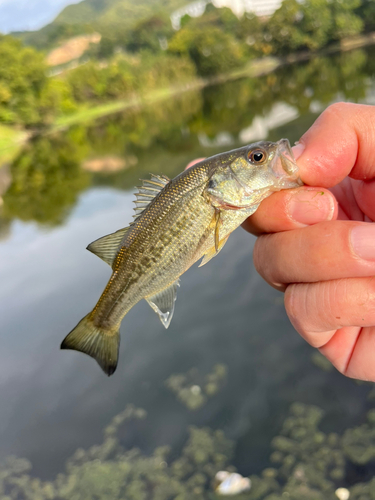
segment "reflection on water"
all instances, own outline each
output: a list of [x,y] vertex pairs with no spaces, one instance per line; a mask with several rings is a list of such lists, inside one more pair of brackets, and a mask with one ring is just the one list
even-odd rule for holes
[[[374,401],[367,400],[368,384],[359,385],[328,368],[292,329],[283,309],[282,295],[266,286],[251,266],[252,237],[239,230],[234,233],[219,256],[202,269],[192,268],[183,277],[172,325],[166,332],[146,303],[140,303],[127,314],[122,327],[121,362],[114,377],[106,379],[91,360],[75,352],[60,352],[58,346],[66,334],[95,302],[108,278],[108,267],[84,249],[88,243],[127,224],[132,219],[132,187],[151,172],[174,176],[194,157],[206,156],[241,143],[264,138],[297,140],[327,103],[340,99],[373,103],[375,97],[373,50],[341,54],[330,58],[316,57],[307,64],[292,66],[255,80],[245,79],[184,94],[177,99],[100,120],[89,128],[78,126],[63,134],[34,138],[10,167],[11,185],[1,198],[0,217],[0,457],[6,463],[0,470],[0,499],[46,498],[93,499],[169,499],[214,498],[212,480],[218,470],[236,467],[243,476],[251,476],[252,490],[238,498],[277,500],[285,492],[292,498],[331,499],[337,487],[351,488],[351,498],[370,498],[375,459],[373,410],[364,418]],[[101,158],[124,159],[112,173],[86,167],[99,164]],[[111,421],[100,446],[102,430]],[[10,460],[11,455],[28,458]]]
[[[11,167],[12,185],[3,198],[3,214],[25,221],[33,220],[50,225],[60,223],[75,204],[79,193],[87,188],[90,183],[108,185],[131,190],[141,177],[153,172],[174,176],[193,157],[207,156],[226,149],[269,137],[278,139],[280,132],[287,133],[292,141],[297,139],[318,113],[331,102],[341,99],[353,101],[373,102],[375,93],[372,76],[375,69],[374,60],[375,49],[367,51],[359,50],[330,57],[315,56],[309,63],[285,67],[274,73],[255,79],[243,79],[199,90],[187,92],[178,97],[141,109],[132,108],[124,113],[102,119],[90,127],[76,126],[63,135],[36,138],[28,144]],[[108,174],[108,158],[118,166],[111,170],[120,171],[115,175]],[[101,168],[102,174],[96,173]]]
[[166,385],[189,410],[196,410],[203,406],[207,401],[207,398],[211,397],[217,394],[226,378],[227,368],[224,364],[216,364],[211,372],[203,376],[195,366],[185,374],[172,374],[166,381]]
[[[52,481],[41,481],[30,476],[31,464],[28,460],[10,457],[1,465],[0,486],[4,498],[32,500],[66,499],[71,500],[91,499],[120,500],[124,498],[131,500],[168,500],[174,498],[180,500],[206,500],[217,498],[215,479],[220,470],[232,472],[236,469],[231,463],[235,447],[233,441],[227,439],[222,431],[190,426],[187,438],[178,457],[172,455],[170,447],[162,446],[155,449],[151,455],[145,455],[137,448],[126,449],[121,444],[126,434],[131,432],[141,422],[147,424],[148,414],[142,409],[128,405],[125,410],[115,416],[104,430],[101,444],[96,444],[87,450],[79,448],[67,462],[65,472]],[[309,498],[317,500],[344,499],[364,500],[373,498],[375,480],[370,473],[365,478],[362,471],[361,483],[350,485],[351,477],[357,467],[359,476],[364,465],[373,461],[375,454],[373,439],[375,428],[375,408],[367,413],[367,421],[364,425],[348,430],[342,435],[322,432],[320,426],[324,413],[319,407],[293,403],[278,435],[272,441],[271,467],[267,467],[259,475],[251,474],[245,492],[235,497],[244,500],[275,500],[287,497],[297,500]]]

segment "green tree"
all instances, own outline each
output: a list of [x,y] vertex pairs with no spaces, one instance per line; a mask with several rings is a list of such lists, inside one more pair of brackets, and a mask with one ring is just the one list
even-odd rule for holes
[[235,33],[237,38],[247,45],[249,52],[258,55],[266,55],[270,53],[272,49],[271,45],[265,41],[264,36],[265,26],[265,22],[260,20],[258,16],[250,12],[244,14],[237,24]]
[[329,0],[307,0],[301,3],[296,0],[285,0],[281,6],[274,14],[267,24],[265,31],[265,40],[271,44],[273,53],[287,53],[303,49],[312,50],[317,50],[323,47],[329,42],[331,34],[333,22],[332,15],[332,6]]
[[0,36],[0,121],[15,123],[21,123],[27,125],[34,125],[43,122],[43,117],[40,107],[40,102],[41,96],[47,84],[46,68],[43,54],[39,53],[34,49],[29,47],[23,47],[21,42],[9,36]]
[[264,34],[264,41],[270,43],[273,53],[286,53],[297,50],[305,44],[305,35],[302,30],[301,23],[303,16],[301,4],[296,0],[284,0],[281,6],[273,15],[268,22]]
[[60,78],[49,78],[47,84],[44,86],[40,96],[40,111],[45,123],[49,123],[53,121],[56,113],[69,114],[77,110],[77,104],[73,98],[71,88],[67,81]]
[[355,10],[355,14],[361,18],[364,23],[364,28],[366,32],[373,31],[375,30],[375,2],[372,0],[362,0],[361,5]]
[[155,53],[159,52],[167,47],[167,38],[170,38],[173,32],[170,20],[167,16],[159,14],[138,22],[130,32],[128,36],[128,41],[126,47],[130,52],[137,52],[143,50],[148,50]]
[[318,50],[330,42],[360,33],[363,28],[363,22],[354,11],[361,5],[361,0],[307,0],[301,3],[297,0],[284,0],[280,8],[275,12],[266,25],[263,39],[271,45],[273,53],[284,54],[299,50]]
[[79,102],[95,101],[102,101],[106,99],[125,98],[133,91],[133,83],[134,77],[132,71],[126,61],[123,60],[119,62],[115,61],[103,67],[93,60],[68,73],[67,80],[68,85],[71,87],[74,98]]
[[115,50],[118,45],[117,41],[114,37],[106,36],[102,36],[100,43],[96,45],[92,44],[89,50],[89,56],[98,58],[99,59],[108,59],[114,54]]
[[209,76],[227,72],[232,69],[241,65],[244,61],[244,54],[241,46],[232,36],[224,32],[219,27],[213,27],[203,31],[199,26],[195,26],[190,22],[186,27],[177,32],[170,42],[168,50],[172,53],[182,55],[188,55],[194,63],[197,69],[198,74],[202,76]]
[[208,2],[204,13],[201,17],[193,19],[194,18],[190,18],[193,23],[202,27],[202,29],[204,25],[206,29],[215,26],[225,32],[231,34],[235,34],[238,28],[240,21],[232,11],[232,10],[226,7],[221,8],[217,8],[212,4]]
[[300,28],[304,34],[304,46],[311,50],[316,50],[325,46],[329,41],[330,35],[330,31],[332,27],[332,22],[331,5],[329,0],[308,0],[301,5],[301,15]]
[[333,40],[339,40],[343,38],[353,36],[358,34],[363,30],[364,24],[362,20],[354,11],[361,6],[361,0],[334,0],[331,5],[332,10],[333,22],[332,32],[331,35]]

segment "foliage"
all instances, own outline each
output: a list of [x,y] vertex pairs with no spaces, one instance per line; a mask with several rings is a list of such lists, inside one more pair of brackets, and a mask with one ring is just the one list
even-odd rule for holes
[[[147,413],[129,404],[105,429],[102,443],[85,450],[79,448],[67,462],[65,471],[51,481],[44,481],[31,476],[31,464],[28,460],[10,457],[0,465],[0,500],[120,500],[124,498],[131,500],[213,500],[219,498],[214,492],[214,479],[218,470],[236,470],[230,464],[235,446],[221,431],[194,427],[188,429],[189,436],[177,458],[172,457],[168,447],[159,447],[150,455],[145,455],[135,448],[127,450],[121,446],[122,429],[132,421],[147,419]],[[264,469],[260,475],[250,475],[252,489],[235,497],[239,500],[280,500],[286,497],[295,500],[305,499],[316,500],[337,500],[335,493],[338,487],[345,488],[353,500],[374,500],[375,480],[348,485],[346,474],[347,468],[351,466],[352,452],[357,453],[356,439],[347,442],[345,434],[358,435],[362,444],[368,436],[368,430],[363,431],[363,426],[347,430],[343,437],[335,433],[327,434],[318,429],[324,413],[317,407],[294,403],[278,435],[272,442],[273,451],[270,459],[274,467]],[[371,463],[372,456],[360,453],[361,463]],[[374,421],[371,410],[369,420]]]
[[45,66],[42,55],[31,48],[24,48],[19,41],[9,36],[0,36],[0,121],[11,123],[23,123],[27,125],[40,123],[42,119],[40,115],[40,105],[41,95],[47,85],[47,78],[45,74]]
[[272,49],[272,45],[265,40],[265,31],[267,24],[254,14],[249,12],[244,14],[241,19],[239,19],[234,32],[237,38],[242,42],[249,52],[250,55],[256,55],[260,56],[269,54]]
[[151,17],[140,21],[130,30],[126,47],[131,52],[138,52],[142,50],[148,50],[155,53],[159,52],[163,47],[166,48],[168,38],[172,37],[173,31],[169,18],[162,15],[154,15]]
[[285,0],[282,5],[275,13],[267,24],[265,37],[266,41],[270,41],[273,53],[286,53],[302,49],[316,50],[325,46],[331,39],[333,20],[333,6],[337,3],[326,0],[311,0],[301,3],[296,0]]
[[193,368],[185,374],[172,374],[165,382],[166,385],[188,409],[193,411],[198,409],[206,403],[207,399],[217,394],[226,378],[227,372],[226,366],[222,364],[215,364],[211,372],[204,376],[202,376],[196,368]]
[[72,91],[74,97],[78,102],[97,101],[103,101],[112,99],[124,99],[143,92],[171,86],[176,84],[180,85],[193,79],[195,75],[194,65],[187,58],[177,58],[171,55],[161,54],[157,56],[151,56],[146,53],[141,59],[131,60],[120,56],[107,65],[102,65],[94,61],[89,62],[68,73],[66,80]]
[[255,29],[255,37],[253,42],[259,51],[264,53],[285,54],[301,50],[317,50],[322,48],[333,41],[359,34],[363,28],[363,23],[356,11],[362,0],[343,1],[337,0],[307,0],[303,2],[296,0],[284,0],[281,6],[264,25],[263,30]]
[[52,138],[42,137],[36,138],[30,142],[16,159],[11,166],[12,183],[3,198],[4,204],[3,209],[6,217],[16,217],[24,221],[35,220],[44,224],[57,224],[63,220],[68,210],[75,204],[78,195],[88,184],[88,174],[81,170],[80,163],[85,152],[85,146],[80,144],[80,138],[69,136],[65,138],[61,137]]
[[368,414],[368,422],[354,429],[349,429],[344,433],[343,440],[343,448],[353,463],[361,465],[370,462],[375,461],[375,410],[371,410]]
[[[280,102],[298,114],[311,116],[311,110],[322,109],[340,93],[341,98],[357,102],[364,99],[371,83],[367,75],[374,71],[372,52],[358,50],[335,55],[331,57],[316,57],[307,63],[280,68],[277,72],[255,79],[240,79],[221,85],[183,92],[177,97],[165,99],[141,108],[133,107],[124,112],[103,118],[90,127],[72,127],[68,133],[31,141],[11,166],[13,184],[4,199],[5,207],[9,216],[51,224],[60,222],[75,199],[85,178],[81,178],[80,165],[83,159],[115,154],[122,158],[137,157],[137,166],[107,178],[95,176],[95,182],[114,184],[131,189],[142,175],[147,175],[151,171],[172,176],[187,163],[192,150],[201,155],[203,151],[198,142],[204,137],[213,144],[224,131],[235,146],[239,137],[258,119],[267,121],[267,117]],[[146,62],[140,66],[137,78],[137,92],[168,84],[173,80],[178,85],[183,84],[181,75],[185,74],[186,81],[190,79],[189,72],[195,69],[189,60],[179,59],[163,54],[160,58],[148,57]],[[198,385],[204,388],[207,383],[199,377],[187,378],[180,389]],[[3,147],[19,138],[19,134],[9,135],[5,129]],[[278,129],[269,136],[275,140],[285,133]],[[112,80],[113,95],[119,95],[124,87],[115,87]],[[50,79],[51,83],[64,86],[66,80]],[[222,150],[224,145],[219,145],[215,151],[207,150],[207,154]],[[88,94],[82,94],[81,98],[77,93],[77,98],[86,99]],[[295,135],[296,140],[301,130],[296,130]],[[104,92],[99,99],[108,98]],[[77,69],[89,68],[89,64]],[[58,97],[64,94],[58,89]],[[107,72],[109,68],[97,69]],[[78,83],[82,84],[83,79],[77,79]],[[187,64],[184,74],[182,66]]]
[[144,410],[129,405],[124,411],[115,417],[105,430],[102,444],[94,446],[87,451],[79,449],[67,463],[66,473],[58,475],[54,482],[43,482],[30,476],[31,465],[27,460],[10,457],[0,468],[0,500],[45,500],[49,499],[72,500],[119,500],[124,498],[131,500],[198,500],[202,499],[217,471],[226,466],[232,454],[233,446],[225,437],[221,431],[191,427],[188,432],[190,436],[179,458],[167,463],[169,451],[168,447],[157,448],[151,456],[144,456],[138,449],[124,450],[120,443],[119,434],[122,426],[133,419],[145,419],[146,415]]
[[199,25],[195,26],[189,23],[172,38],[169,44],[169,51],[174,54],[185,56],[189,56],[196,66],[198,74],[202,76],[209,76],[230,71],[232,69],[239,66],[244,63],[243,52],[241,47],[232,36],[222,31],[217,27],[213,26],[210,30],[202,30]]
[[73,24],[54,22],[43,27],[37,31],[29,31],[16,33],[12,33],[12,35],[20,39],[24,44],[32,46],[39,50],[45,51],[50,49],[55,46],[60,42],[75,36],[93,33],[94,29],[92,25],[86,23],[80,24]]
[[361,18],[364,23],[364,30],[368,32],[375,30],[375,2],[372,0],[363,0],[359,6],[355,11],[356,15]]
[[202,16],[198,18],[191,18],[190,16],[186,15],[184,22],[184,26],[190,24],[203,30],[208,30],[215,27],[228,34],[235,34],[239,24],[239,20],[229,7],[217,8],[212,4],[208,3]]
[[130,95],[134,88],[134,77],[129,66],[123,60],[118,64],[114,63],[104,67],[93,61],[89,62],[68,73],[67,82],[71,88],[75,101],[82,102],[96,100],[113,99],[117,98],[122,99]]
[[332,10],[333,26],[331,34],[331,38],[334,40],[339,40],[343,38],[356,35],[362,31],[363,27],[363,22],[354,12],[361,4],[361,0],[337,0],[332,2],[331,6]]
[[[30,125],[51,123],[57,114],[69,114],[77,109],[77,103],[105,102],[111,100],[130,99],[139,94],[192,81],[196,75],[207,77],[224,74],[245,64],[249,57],[272,54],[281,55],[301,50],[318,50],[330,43],[361,32],[364,26],[360,16],[371,15],[374,3],[363,0],[349,0],[344,2],[340,0],[284,0],[280,8],[266,21],[248,13],[240,20],[227,8],[217,8],[208,3],[204,14],[199,18],[184,17],[181,30],[174,33],[166,13],[182,4],[179,0],[165,0],[159,3],[143,0],[131,6],[128,0],[85,0],[78,4],[67,7],[54,22],[40,31],[40,46],[50,44],[70,35],[101,28],[102,38],[99,44],[91,47],[87,53],[91,60],[66,74],[64,78],[47,78],[42,56],[31,49],[22,48],[20,44],[9,37],[0,38],[0,57],[9,63],[0,68],[0,121]],[[157,12],[163,8],[163,14]]]
[[69,86],[60,80],[47,78],[43,55],[30,47],[23,47],[21,42],[9,36],[0,36],[0,59],[2,63],[0,67],[0,122],[20,124],[27,126],[43,125],[52,121],[57,112],[68,113],[74,111],[76,107],[71,95]]

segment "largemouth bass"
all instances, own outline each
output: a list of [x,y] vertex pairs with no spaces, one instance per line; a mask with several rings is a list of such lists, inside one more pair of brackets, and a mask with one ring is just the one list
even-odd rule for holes
[[120,339],[119,330],[122,319],[131,308],[142,299],[146,300],[159,317],[163,325],[168,328],[173,315],[179,277],[198,260],[203,256],[202,266],[220,252],[232,231],[256,210],[261,202],[273,192],[302,185],[288,139],[283,139],[276,143],[263,141],[205,159],[171,180],[164,176],[153,175],[150,180],[144,181],[137,194],[135,220],[127,227],[94,241],[87,248],[110,265],[113,272],[105,289],[93,310],[78,323],[61,344],[61,349],[74,349],[87,354],[95,359],[107,375],[113,374],[117,366]]

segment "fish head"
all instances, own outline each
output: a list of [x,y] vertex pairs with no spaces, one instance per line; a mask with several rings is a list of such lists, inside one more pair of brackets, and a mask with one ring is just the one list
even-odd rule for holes
[[296,163],[288,139],[282,139],[276,142],[261,141],[231,152],[227,155],[227,161],[214,165],[205,191],[205,195],[214,207],[227,209],[241,209],[257,205],[273,192],[285,189],[301,186],[302,182],[299,177]]

